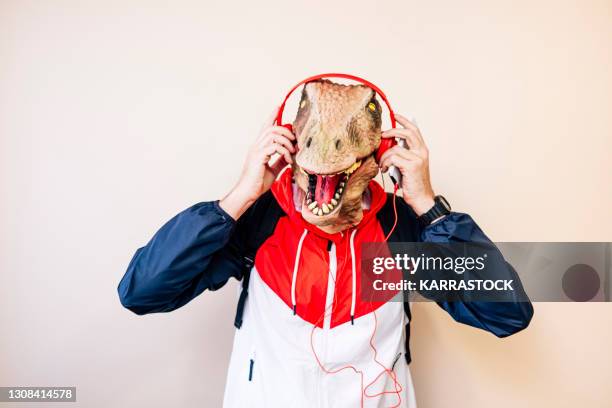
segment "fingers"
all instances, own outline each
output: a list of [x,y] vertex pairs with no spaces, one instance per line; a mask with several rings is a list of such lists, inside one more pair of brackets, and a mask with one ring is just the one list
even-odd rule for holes
[[384,153],[379,164],[383,172],[387,171],[389,166],[395,166],[404,169],[414,166],[422,166],[426,160],[413,151],[403,148],[399,146],[395,146]]
[[429,158],[429,152],[427,146],[418,137],[412,130],[406,129],[390,129],[382,134],[382,138],[388,138],[392,137],[396,138],[400,138],[406,141],[409,149],[402,148],[403,151],[409,150],[414,153],[425,159]]
[[388,171],[389,167],[394,166],[399,169],[402,174],[410,167],[411,162],[408,160],[396,155],[397,156],[392,156],[388,157],[384,163],[381,163],[381,171],[384,173]]
[[409,129],[401,129],[397,128],[395,129],[390,129],[383,132],[381,136],[384,138],[400,138],[405,139],[407,143],[409,148],[413,150],[418,150],[422,148],[423,144],[418,136],[413,130]]
[[283,127],[271,127],[269,131],[266,134],[265,138],[258,143],[264,146],[268,145],[271,143],[276,143],[283,146],[292,153],[295,153],[296,150],[293,141],[296,137],[289,131]]
[[402,115],[398,114],[395,114],[396,119],[399,124],[406,129],[410,129],[410,130],[414,131],[423,144],[424,146],[425,144],[424,139],[423,139],[420,131],[418,127],[408,119]]
[[276,134],[281,135],[287,138],[292,141],[295,140],[295,135],[289,130],[283,126],[269,126],[264,128],[256,142],[257,144],[265,143],[269,138],[271,134]]
[[291,154],[288,149],[281,145],[276,143],[271,144],[263,147],[263,152],[265,156],[264,163],[268,163],[272,155],[276,153],[280,154],[285,160],[289,164],[293,163],[293,158],[292,160]]
[[398,147],[398,149],[396,150],[391,149],[383,154],[380,161],[380,167],[384,167],[390,165],[389,161],[396,157],[405,160],[412,162],[419,165],[426,161],[421,157],[415,153],[409,150]]
[[289,130],[286,127],[273,125],[276,116],[271,115],[268,119],[267,126],[266,125],[252,148],[256,155],[261,158],[264,164],[268,164],[272,155],[277,153],[283,157],[285,164],[293,162],[291,154],[297,152],[293,142],[295,139],[295,135]]
[[284,136],[291,140],[295,140],[295,136],[290,130],[283,126],[272,126],[267,129],[266,129],[265,133],[276,133]]
[[412,129],[418,131],[418,127],[408,119],[404,116],[396,113],[395,116],[396,120],[402,127]]
[[409,148],[426,158],[429,154],[428,149],[419,129],[415,125],[402,115],[396,114],[396,119],[398,123],[404,127],[401,128],[390,129],[382,133],[382,138],[391,138],[389,137],[401,138],[405,140]]
[[270,136],[271,140],[272,143],[276,143],[281,145],[285,147],[286,149],[292,153],[295,153],[295,148],[292,142],[286,137],[282,135],[275,134],[271,134]]

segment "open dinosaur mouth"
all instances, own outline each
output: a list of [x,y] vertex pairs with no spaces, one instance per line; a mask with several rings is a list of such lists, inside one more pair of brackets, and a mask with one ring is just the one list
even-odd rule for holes
[[362,161],[359,160],[348,168],[336,174],[318,174],[306,173],[308,177],[308,190],[306,196],[306,203],[307,207],[311,213],[317,216],[321,216],[326,215],[334,211],[338,206],[349,178],[361,165]]

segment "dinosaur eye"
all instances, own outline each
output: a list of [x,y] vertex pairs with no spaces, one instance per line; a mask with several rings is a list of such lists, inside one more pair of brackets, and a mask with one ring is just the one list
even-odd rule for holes
[[368,108],[371,112],[375,112],[377,109],[377,107],[375,103],[373,102],[369,102],[367,106]]

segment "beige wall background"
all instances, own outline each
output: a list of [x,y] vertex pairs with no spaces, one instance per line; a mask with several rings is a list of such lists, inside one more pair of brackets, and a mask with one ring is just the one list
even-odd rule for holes
[[[385,89],[398,112],[415,116],[430,147],[434,188],[450,199],[456,209],[470,213],[495,241],[612,241],[612,114],[612,4],[609,0],[467,1],[224,2],[216,1],[57,1],[1,0],[0,13],[0,385],[76,385],[81,407],[220,407],[232,338],[236,283],[204,295],[175,313],[137,318],[121,308],[114,290],[132,255],[171,215],[196,202],[220,198],[237,178],[245,152],[265,118],[293,83],[316,72],[344,71],[367,77]],[[420,407],[609,407],[612,400],[612,304],[537,304],[531,328],[505,341],[456,323],[430,303],[414,306],[413,369]]]

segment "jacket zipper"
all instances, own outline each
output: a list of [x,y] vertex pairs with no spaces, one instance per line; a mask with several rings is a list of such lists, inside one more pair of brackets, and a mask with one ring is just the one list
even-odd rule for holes
[[327,285],[327,289],[325,303],[325,311],[323,325],[323,330],[329,330],[331,325],[331,321],[333,309],[333,304],[335,293],[335,287],[337,272],[337,264],[336,247],[335,243],[330,244],[329,257],[329,267]]

